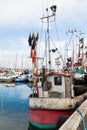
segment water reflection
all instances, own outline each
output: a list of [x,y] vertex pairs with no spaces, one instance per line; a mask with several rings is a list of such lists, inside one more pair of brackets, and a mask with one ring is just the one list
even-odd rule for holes
[[15,130],[28,130],[28,114],[29,110],[28,105],[28,98],[29,94],[33,93],[32,92],[30,87],[28,86],[30,85],[25,84],[17,85],[13,87],[14,86],[10,86],[8,87],[5,85],[0,84],[0,130],[10,130],[8,129],[12,130],[10,129]]

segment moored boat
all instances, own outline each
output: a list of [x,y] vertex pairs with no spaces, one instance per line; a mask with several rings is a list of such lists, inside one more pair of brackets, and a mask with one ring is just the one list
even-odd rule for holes
[[[60,127],[69,116],[74,112],[75,108],[79,106],[87,97],[87,94],[85,90],[84,93],[80,94],[77,96],[75,95],[75,91],[73,81],[73,73],[71,72],[65,71],[67,72],[62,71],[60,72],[56,71],[52,71],[51,68],[51,67],[50,48],[49,49],[49,68],[49,72],[46,74],[45,68],[43,69],[42,74],[42,78],[40,83],[39,85],[37,80],[38,78],[38,72],[35,76],[34,86],[34,90],[32,94],[29,97],[29,129],[32,130],[52,130],[59,129]],[[42,20],[45,18],[47,19],[47,22],[49,22],[49,18],[53,16],[54,17],[55,17],[56,7],[54,4],[51,8],[53,12],[53,14],[52,15],[41,18]],[[48,43],[49,41],[49,26],[48,26],[47,30],[48,36]],[[32,60],[36,60],[36,55],[31,57],[34,59]],[[62,122],[60,125],[60,120],[62,120]],[[36,49],[34,45],[34,52],[35,50]],[[47,10],[46,9],[48,15],[48,8]],[[28,42],[31,43],[31,42],[32,41]],[[55,51],[58,49],[54,50]],[[49,23],[47,24],[49,25]],[[48,46],[50,47],[50,45]],[[31,37],[30,38],[31,40]]]
[[14,82],[17,83],[27,83],[28,81],[28,79],[26,75],[22,75],[14,79]]
[[78,50],[79,55],[78,53],[77,63],[74,64],[75,69],[74,78],[73,80],[75,85],[82,85],[87,86],[87,49],[85,45],[84,44],[84,38],[81,38],[79,41],[79,52]]
[[7,71],[2,73],[4,74],[0,75],[0,82],[4,82],[9,83],[13,82],[14,79],[19,76],[15,71],[11,70]]
[[80,105],[87,97],[87,93],[86,92],[83,94],[76,96],[74,96],[74,92],[72,83],[72,74],[68,73],[56,73],[52,72],[47,75],[46,76],[45,81],[44,79],[43,87],[38,87],[38,92],[37,90],[36,94],[31,94],[33,95],[29,97],[29,123],[30,129],[39,130],[55,130],[61,118],[64,120],[64,117],[69,116],[73,113],[78,104]]

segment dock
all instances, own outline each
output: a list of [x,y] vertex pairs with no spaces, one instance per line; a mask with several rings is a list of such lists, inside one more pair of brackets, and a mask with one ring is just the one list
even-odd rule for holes
[[67,120],[60,128],[59,130],[87,130],[87,98],[80,106],[80,107],[75,110],[75,111]]

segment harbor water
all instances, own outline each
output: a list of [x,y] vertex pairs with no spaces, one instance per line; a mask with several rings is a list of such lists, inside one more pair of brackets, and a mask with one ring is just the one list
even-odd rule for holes
[[11,84],[13,85],[9,84],[10,85],[6,84],[0,84],[0,130],[28,130],[28,121],[29,105],[28,107],[29,99],[28,101],[29,94],[33,93],[32,92],[32,91],[29,84],[18,84],[20,85]]

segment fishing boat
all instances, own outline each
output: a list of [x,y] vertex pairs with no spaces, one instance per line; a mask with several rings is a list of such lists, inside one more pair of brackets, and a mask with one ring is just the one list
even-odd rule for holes
[[[78,54],[79,52],[78,57],[77,63],[74,64],[76,65],[74,65],[76,69],[75,72],[75,77],[74,75],[75,79],[80,80],[82,80],[82,84],[84,84],[85,81],[86,83],[87,77],[87,49],[85,45],[84,47],[84,38],[82,38],[78,41],[80,42],[78,43],[82,45],[79,45],[79,49]],[[81,85],[81,82],[80,83]]]
[[[46,71],[45,67],[43,67],[42,76],[41,83],[39,86],[37,80],[38,79],[34,80],[34,89],[32,94],[30,95],[29,96],[29,130],[52,130],[59,129],[63,123],[67,120],[70,115],[74,112],[75,108],[79,106],[87,97],[87,93],[86,91],[82,94],[77,95],[79,96],[75,96],[75,91],[73,82],[72,77],[73,79],[73,73],[65,71],[60,71],[62,72],[56,71],[52,71],[50,68],[51,66],[49,68],[49,72],[46,73]],[[47,18],[48,23],[50,17],[55,17],[56,7],[54,4],[51,8],[53,12],[54,13],[50,16],[48,16],[41,18]],[[36,58],[36,52],[35,55],[32,57],[34,61]],[[37,77],[38,74],[36,70],[34,74]],[[51,65],[50,57],[50,54],[49,57],[49,65]],[[49,40],[49,33],[48,35],[48,42]],[[48,11],[48,10],[49,9],[45,10]],[[46,29],[49,30],[49,29],[50,28]],[[48,15],[48,12],[47,13]]]
[[[66,64],[67,66],[68,72],[69,70],[73,72],[73,80],[72,78],[73,82],[75,91],[75,96],[80,95],[78,94],[82,94],[87,91],[87,48],[83,35],[85,34],[80,31],[81,30],[77,31],[75,28],[75,30],[71,30],[69,29],[67,33],[71,33],[71,39],[73,47],[72,50],[72,55],[73,56],[69,57],[68,58],[69,42],[68,45],[66,44],[67,49],[66,50],[66,57],[65,57],[67,60]],[[78,36],[79,38],[80,39],[76,41],[77,43],[78,44],[74,44],[75,42],[73,38],[74,36],[74,34]]]
[[72,74],[68,73],[50,72],[52,73],[47,74],[45,78],[44,79],[42,87],[39,86],[35,92],[29,98],[29,125],[31,130],[33,129],[36,130],[55,130],[55,129],[60,127],[62,125],[59,125],[60,120],[62,120],[64,121],[66,116],[70,116],[74,111],[76,107],[82,103],[87,97],[87,93],[86,92],[80,95],[76,96],[74,94],[74,90],[75,92],[72,82]]
[[77,63],[74,64],[75,70],[74,76],[73,77],[73,81],[75,88],[76,96],[79,92],[79,94],[85,93],[83,92],[87,91],[87,48],[84,44],[84,38],[80,38],[79,43],[79,49],[78,54]]

